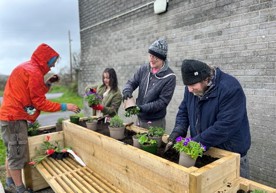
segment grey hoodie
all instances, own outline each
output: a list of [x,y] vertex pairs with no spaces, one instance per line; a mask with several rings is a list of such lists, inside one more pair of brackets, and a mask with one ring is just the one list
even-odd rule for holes
[[166,59],[163,67],[155,74],[151,73],[151,68],[149,64],[145,64],[141,66],[130,80],[128,80],[123,90],[123,93],[128,92],[132,92],[139,86],[138,98],[136,100],[136,104],[142,109],[138,116],[141,120],[146,121],[153,121],[161,119],[166,116],[166,108],[172,98],[176,84],[176,77],[172,70],[168,67],[168,63]]

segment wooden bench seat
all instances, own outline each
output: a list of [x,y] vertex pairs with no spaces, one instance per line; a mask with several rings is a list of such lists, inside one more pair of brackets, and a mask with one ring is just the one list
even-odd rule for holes
[[116,187],[110,183],[101,176],[90,169],[90,168],[79,165],[76,161],[71,158],[66,158],[62,160],[57,160],[50,158],[46,158],[48,159],[43,160],[41,164],[38,164],[36,168],[46,181],[51,187],[55,193],[89,193],[93,192],[94,193],[102,192],[113,193],[118,193],[122,192]]

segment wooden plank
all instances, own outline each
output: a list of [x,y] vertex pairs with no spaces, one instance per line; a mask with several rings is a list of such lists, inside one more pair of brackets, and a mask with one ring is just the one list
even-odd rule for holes
[[[65,121],[64,124],[65,144],[73,146],[75,150],[89,167],[93,169],[96,173],[100,173],[106,179],[111,182],[116,186],[121,188],[123,192],[152,192],[156,191],[161,192],[180,192],[188,191],[189,177],[189,173],[191,170],[169,161],[141,150],[125,144],[119,141],[92,131],[74,124]],[[171,176],[171,180],[167,180],[167,176]],[[159,183],[159,186],[154,185]]]
[[225,193],[223,192],[231,193],[235,193],[239,190],[242,190],[246,192],[250,190],[252,190],[256,189],[264,191],[267,193],[276,193],[276,189],[267,186],[253,181],[251,180],[240,177],[226,184],[225,186],[221,187],[217,190],[212,193]]
[[[58,141],[62,146],[64,143],[63,137],[63,133],[62,131],[60,132],[54,132],[36,136],[28,137],[28,161],[32,160],[36,155],[37,157],[37,151],[40,147],[41,143],[45,140],[46,136],[50,136],[50,140],[51,142]],[[26,165],[23,170],[22,173],[23,182],[25,186],[31,188],[35,191],[45,188],[49,186],[38,171],[34,168],[28,165]],[[46,128],[49,126],[45,127]]]

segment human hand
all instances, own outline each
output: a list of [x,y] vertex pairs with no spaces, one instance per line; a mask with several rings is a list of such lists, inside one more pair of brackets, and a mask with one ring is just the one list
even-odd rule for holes
[[68,103],[69,104],[65,104],[67,105],[67,109],[68,111],[72,111],[76,113],[79,113],[81,110],[78,106],[74,104]]
[[98,110],[102,111],[104,108],[104,106],[99,104],[97,105],[92,105],[92,107],[94,110]]
[[171,133],[167,141],[167,143],[165,148],[164,153],[171,149],[175,143],[175,139],[179,136],[176,132],[172,132],[174,133]]
[[49,84],[53,84],[51,83],[57,82],[61,79],[60,78],[56,73],[55,75],[53,75],[47,79],[46,84],[48,83]]
[[133,97],[131,92],[127,91],[123,93],[123,100],[127,100],[128,98],[132,98]]

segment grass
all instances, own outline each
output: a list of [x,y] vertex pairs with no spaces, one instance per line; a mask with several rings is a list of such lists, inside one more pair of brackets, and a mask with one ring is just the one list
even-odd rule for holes
[[1,137],[0,138],[0,165],[4,165],[5,163],[6,154],[6,150],[5,146]]
[[78,105],[82,110],[83,106],[83,98],[77,94],[77,92],[74,87],[74,85],[68,87],[60,86],[53,86],[53,88],[51,88],[50,93],[62,93],[64,94],[60,97],[55,99],[50,99],[51,101],[61,103],[72,103]]

